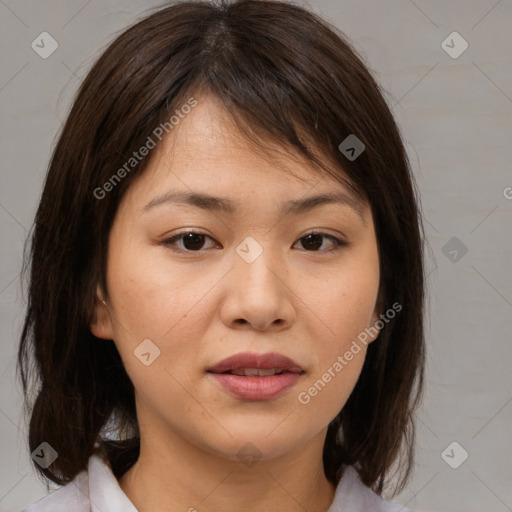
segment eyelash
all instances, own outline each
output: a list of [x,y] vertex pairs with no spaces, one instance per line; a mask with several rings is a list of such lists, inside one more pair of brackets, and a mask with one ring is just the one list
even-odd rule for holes
[[[200,253],[205,251],[203,250],[194,251],[178,248],[174,244],[175,242],[189,234],[201,235],[214,240],[214,239],[205,233],[197,231],[191,229],[187,231],[180,233],[162,241],[161,244],[176,252],[193,253]],[[331,249],[320,251],[305,251],[308,252],[315,253],[317,252],[323,254],[339,250],[344,247],[348,246],[348,243],[332,235],[314,230],[304,235],[297,240],[298,241],[303,239],[310,235],[321,235],[331,240],[334,244]]]

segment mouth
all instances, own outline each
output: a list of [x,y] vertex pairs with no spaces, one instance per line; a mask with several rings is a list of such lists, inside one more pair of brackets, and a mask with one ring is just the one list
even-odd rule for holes
[[302,373],[305,371],[295,361],[283,355],[276,353],[256,354],[258,353],[239,353],[222,360],[206,371],[213,373],[229,373],[242,376],[269,376],[279,374],[286,372],[293,373]]
[[[221,372],[217,372],[213,371],[210,373],[216,373],[229,374],[241,376],[252,377],[264,377],[276,375],[280,375],[286,372],[287,370],[272,368],[265,369],[261,368],[239,368]],[[293,371],[289,373],[294,373]]]
[[221,384],[222,388],[229,393],[245,400],[266,400],[277,397],[295,384],[305,372],[299,365],[289,358],[280,354],[272,353],[264,354],[240,353],[223,360],[207,370],[217,382]]

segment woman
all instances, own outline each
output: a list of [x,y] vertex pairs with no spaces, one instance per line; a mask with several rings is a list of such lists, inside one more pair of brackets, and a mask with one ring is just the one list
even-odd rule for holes
[[[126,30],[104,52],[81,85],[54,152],[36,217],[31,249],[29,301],[19,351],[19,368],[30,414],[29,443],[37,472],[63,487],[24,510],[35,512],[49,511],[262,510],[337,512],[405,510],[382,497],[395,464],[401,474],[394,493],[404,488],[413,465],[414,441],[413,413],[421,396],[424,369],[422,232],[410,169],[399,131],[374,79],[340,32],[307,10],[281,1],[240,0],[232,2],[180,2],[161,9]],[[40,383],[33,406],[27,394],[32,379]]]

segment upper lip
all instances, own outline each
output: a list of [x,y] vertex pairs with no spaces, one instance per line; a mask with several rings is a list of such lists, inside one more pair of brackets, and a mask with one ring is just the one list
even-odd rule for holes
[[251,368],[258,369],[276,369],[280,371],[286,371],[296,373],[302,373],[303,369],[293,360],[283,355],[276,353],[256,354],[258,353],[238,353],[219,362],[207,370],[210,372],[217,373],[222,373],[230,370]]

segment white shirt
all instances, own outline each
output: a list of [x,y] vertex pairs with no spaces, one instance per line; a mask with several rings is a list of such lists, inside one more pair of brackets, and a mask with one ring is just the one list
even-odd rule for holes
[[[96,454],[89,458],[88,469],[79,473],[73,481],[49,494],[19,512],[138,512],[134,506],[120,487],[109,465]],[[341,479],[337,486],[333,502],[326,512],[413,512],[397,504],[385,501],[362,483],[355,469],[351,466],[347,466]]]

